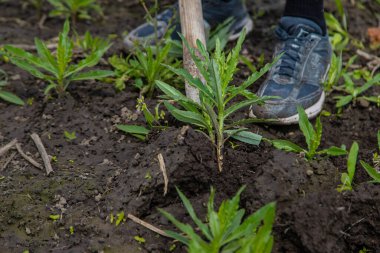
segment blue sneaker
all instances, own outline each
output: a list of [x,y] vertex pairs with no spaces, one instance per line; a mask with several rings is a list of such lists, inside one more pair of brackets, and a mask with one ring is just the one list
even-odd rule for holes
[[[214,28],[219,24],[221,24],[229,18],[233,17],[233,23],[230,28],[229,40],[234,40],[238,38],[245,27],[247,33],[253,29],[253,23],[242,0],[203,0],[202,2],[205,28],[208,31]],[[159,39],[163,38],[169,29],[173,29],[174,31],[171,36],[173,40],[180,40],[178,34],[181,30],[178,4],[177,3],[156,16],[157,22],[157,31],[155,31],[154,24],[149,23],[145,23],[136,28],[125,37],[124,42],[128,48],[133,48],[136,44],[141,45],[154,45],[156,37]]]
[[267,79],[260,88],[258,92],[258,96],[276,96],[280,98],[266,101],[263,106],[253,106],[249,116],[268,119],[274,119],[276,124],[290,124],[297,123],[299,119],[297,111],[297,106],[302,106],[305,110],[309,118],[314,118],[321,112],[325,98],[325,94],[323,90],[323,84],[328,73],[331,59],[332,49],[327,35],[323,35],[320,27],[312,21],[307,19],[295,17],[283,17],[276,31],[276,34],[280,41],[276,47],[275,56],[284,53],[280,59],[273,67],[270,71]]

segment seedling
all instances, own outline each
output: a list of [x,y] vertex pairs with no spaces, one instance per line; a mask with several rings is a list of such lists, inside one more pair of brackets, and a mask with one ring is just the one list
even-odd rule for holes
[[374,166],[373,167],[365,162],[364,161],[360,161],[360,162],[362,166],[367,172],[369,176],[373,179],[372,183],[380,183],[380,141],[380,129],[377,134],[378,147],[379,153],[375,153],[373,157],[373,162]]
[[[225,142],[231,137],[243,142],[254,145],[259,145],[261,140],[261,136],[248,131],[240,126],[245,123],[253,122],[257,119],[234,121],[228,122],[231,116],[239,110],[254,104],[261,104],[270,97],[264,97],[260,98],[246,89],[268,71],[274,63],[268,64],[258,72],[254,72],[249,78],[240,85],[236,86],[231,83],[233,76],[237,69],[241,47],[245,37],[245,33],[242,33],[235,48],[227,56],[222,50],[219,40],[217,40],[215,52],[210,56],[204,45],[198,41],[198,49],[203,59],[196,55],[195,49],[190,48],[185,40],[185,44],[188,48],[193,59],[205,81],[204,83],[198,78],[194,78],[186,69],[177,69],[171,66],[166,67],[183,78],[192,86],[198,89],[200,94],[199,99],[199,103],[192,101],[175,88],[161,81],[156,81],[157,86],[166,94],[162,97],[167,100],[163,103],[169,111],[177,120],[194,125],[202,131],[215,146],[218,166],[219,170],[222,171],[223,157],[223,150]],[[239,96],[243,99],[239,103],[232,100]],[[174,106],[168,101],[173,101],[183,109],[180,109]]]
[[333,146],[327,149],[319,150],[317,149],[319,148],[322,136],[322,124],[319,116],[316,120],[315,127],[311,124],[303,108],[298,106],[299,122],[299,126],[305,138],[307,145],[307,150],[287,140],[269,140],[276,148],[284,151],[297,153],[304,154],[307,160],[311,160],[317,155],[339,156],[347,154],[346,148],[341,148]]
[[56,55],[49,51],[46,44],[36,37],[35,44],[37,49],[38,55],[36,56],[22,49],[8,45],[4,47],[12,63],[36,77],[49,83],[45,89],[45,95],[49,94],[52,89],[56,91],[59,95],[63,95],[71,82],[76,81],[92,80],[99,79],[113,75],[113,71],[101,70],[82,71],[86,68],[95,67],[109,47],[102,48],[97,51],[90,54],[76,64],[73,64],[73,41],[69,36],[70,26],[67,20],[64,25],[63,30],[59,35],[59,40]]
[[352,190],[354,175],[355,175],[357,159],[359,148],[358,143],[354,142],[351,147],[350,150],[348,157],[347,164],[347,173],[342,173],[341,178],[341,182],[342,184],[337,188],[338,192],[346,191],[348,190]]
[[138,236],[134,236],[135,242],[136,240],[139,244],[143,244],[147,241],[142,237]]
[[74,228],[75,227],[71,226],[69,228],[70,235],[73,235],[74,233]]
[[109,60],[109,62],[115,69],[116,78],[115,81],[115,86],[117,90],[125,90],[125,81],[132,79],[133,81],[133,85],[140,90],[140,94],[150,97],[152,96],[155,89],[155,81],[158,80],[166,82],[170,81],[170,82],[174,81],[174,74],[166,68],[163,64],[170,65],[174,67],[179,67],[181,63],[179,60],[169,55],[172,45],[171,43],[167,43],[166,45],[153,47],[148,46],[144,48],[136,47],[132,53],[126,58],[116,56],[112,56]]
[[245,210],[239,208],[240,196],[245,187],[242,187],[232,199],[223,201],[218,211],[214,210],[214,204],[215,190],[211,187],[211,192],[207,207],[207,218],[208,224],[203,223],[197,216],[190,202],[182,192],[177,188],[178,193],[188,213],[200,231],[200,235],[196,233],[194,228],[188,224],[185,224],[179,221],[173,216],[167,212],[161,209],[158,210],[184,234],[171,231],[164,231],[171,237],[187,246],[189,253],[207,252],[208,253],[231,252],[247,252],[254,253],[271,252],[274,241],[272,233],[272,228],[275,217],[275,203],[270,203],[261,208],[256,212],[243,220]]
[[57,156],[53,155],[52,157],[51,155],[51,160],[52,162],[57,163],[58,161],[58,160]]
[[343,87],[338,87],[337,90],[340,90],[349,95],[344,96],[337,96],[333,98],[337,100],[336,107],[338,108],[342,108],[348,104],[352,102],[356,103],[356,102],[359,98],[362,99],[366,100],[369,102],[374,102],[378,99],[374,95],[373,97],[359,96],[362,94],[373,86],[376,85],[380,85],[380,74],[375,75],[373,78],[365,82],[365,84],[361,86],[356,86],[349,74],[343,74],[343,77],[345,82]]
[[49,2],[54,8],[49,14],[52,17],[62,17],[66,19],[71,18],[72,23],[76,26],[77,19],[87,20],[91,20],[92,18],[91,12],[98,14],[102,17],[103,13],[102,9],[97,0],[48,0]]
[[76,139],[77,138],[76,135],[75,131],[71,132],[69,132],[65,130],[64,133],[65,138],[69,141],[72,141]]
[[156,105],[155,109],[154,114],[147,108],[147,106],[144,101],[144,97],[141,97],[137,99],[138,103],[136,107],[138,111],[143,113],[148,128],[142,126],[134,125],[117,125],[116,127],[120,130],[124,132],[132,135],[141,140],[145,140],[152,129],[156,128],[158,129],[163,128],[160,123],[160,120],[164,119],[165,115],[165,112],[160,110],[159,108],[161,104],[160,103]]
[[90,32],[88,30],[83,37],[80,37],[77,33],[76,36],[75,45],[80,48],[85,55],[89,55],[98,51],[101,51],[106,50],[111,47],[111,42],[109,38],[105,39],[96,36],[92,36]]
[[60,219],[61,215],[57,214],[58,215],[50,215],[49,218],[54,221],[56,221]]
[[330,92],[334,89],[343,75],[346,74],[348,69],[353,63],[357,57],[356,55],[350,58],[348,62],[346,63],[344,69],[343,66],[343,60],[342,51],[341,51],[337,54],[333,52],[331,62],[330,69],[326,80],[324,84],[324,87],[325,91]]
[[341,20],[340,22],[333,14],[329,13],[325,13],[325,18],[329,33],[330,39],[333,49],[337,51],[341,51],[345,50],[347,46],[350,42],[357,47],[364,48],[363,43],[353,37],[349,34],[348,29],[347,17],[341,0],[334,0]]
[[12,103],[18,105],[24,105],[24,101],[22,100],[17,96],[10,92],[3,90],[4,87],[8,85],[8,76],[6,72],[1,69],[0,70],[0,98],[7,102]]
[[125,215],[123,210],[122,212],[118,213],[117,212],[117,217],[116,221],[115,226],[119,226],[121,222],[125,221]]

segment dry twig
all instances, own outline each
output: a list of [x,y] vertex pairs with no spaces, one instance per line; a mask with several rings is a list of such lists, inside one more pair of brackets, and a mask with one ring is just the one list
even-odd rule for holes
[[21,144],[17,143],[16,142],[16,147],[19,154],[26,160],[30,163],[37,168],[42,170],[43,168],[39,163],[35,161],[35,160],[24,153],[21,147]]
[[30,135],[35,144],[43,160],[45,167],[47,175],[54,171],[53,170],[50,161],[50,159],[42,142],[38,134],[34,133]]
[[169,237],[169,235],[165,233],[166,232],[162,230],[142,220],[131,214],[129,214],[126,216],[134,222],[152,231],[165,237]]
[[167,172],[165,164],[163,157],[161,153],[159,153],[158,156],[159,165],[161,172],[162,170],[164,181],[164,197],[167,193],[168,189],[168,185],[169,181],[168,179]]
[[0,157],[13,147],[15,144],[16,146],[17,140],[18,139],[13,139],[13,140],[4,146],[0,148]]
[[13,152],[6,162],[5,162],[0,171],[2,171],[6,169],[9,164],[13,159],[14,157],[17,153],[15,152]]

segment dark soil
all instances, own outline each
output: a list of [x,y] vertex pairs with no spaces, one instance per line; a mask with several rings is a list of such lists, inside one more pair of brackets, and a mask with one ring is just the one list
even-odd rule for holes
[[[274,252],[358,252],[365,248],[371,252],[380,252],[380,187],[367,183],[370,179],[358,164],[353,192],[339,193],[335,190],[340,182],[340,174],[347,169],[345,157],[329,158],[323,157],[309,163],[299,156],[279,151],[264,143],[258,147],[251,147],[240,144],[234,149],[228,145],[225,150],[224,172],[218,173],[213,148],[203,136],[190,128],[182,137],[182,125],[175,121],[166,131],[153,133],[145,143],[116,131],[115,124],[142,120],[142,116],[135,113],[135,105],[138,92],[130,87],[124,92],[116,93],[111,85],[96,82],[74,83],[68,96],[44,102],[42,83],[12,65],[3,63],[0,67],[7,71],[12,79],[10,89],[24,99],[34,98],[32,105],[20,107],[0,102],[0,147],[17,137],[26,152],[40,162],[39,155],[29,135],[34,132],[40,135],[48,153],[57,159],[53,163],[54,173],[49,176],[32,166],[16,154],[6,168],[2,169],[15,150],[0,158],[0,252],[64,252],[168,252],[174,241],[162,237],[128,220],[117,226],[110,223],[110,216],[121,212],[130,213],[162,229],[175,229],[158,213],[157,208],[163,208],[184,221],[190,221],[175,191],[177,185],[190,199],[200,215],[204,215],[204,204],[207,200],[211,184],[217,189],[217,202],[230,197],[243,185],[248,186],[242,196],[241,204],[250,214],[270,201],[277,201],[277,216],[274,228],[275,242]],[[345,108],[341,114],[323,118],[323,136],[322,147],[345,144],[349,148],[355,139],[361,145],[359,158],[369,162],[376,149],[376,135],[380,120],[380,109],[372,105],[364,107],[358,105]],[[46,19],[44,30],[37,27],[38,20],[33,10],[21,10],[19,0],[0,4],[0,43],[33,44],[33,37],[53,38],[62,27],[62,19]],[[119,34],[109,54],[123,52],[121,34],[143,21],[143,10],[137,1],[104,1],[105,20],[78,24],[79,33],[88,30],[98,35]],[[255,20],[255,31],[249,35],[243,52],[255,61],[263,52],[269,61],[275,42],[271,33],[280,15],[281,1],[266,0],[255,6],[248,0],[249,11],[255,16],[262,8],[266,13]],[[366,27],[379,25],[375,13],[380,13],[380,6],[366,0],[364,11],[347,3],[351,34],[366,42]],[[297,126],[251,126],[252,130],[268,138],[286,138],[304,146],[304,140]],[[169,182],[168,194],[163,197],[164,183],[157,159],[159,152],[163,155],[168,172]],[[325,110],[335,113],[333,95],[328,96]],[[68,142],[64,137],[64,130],[77,132],[77,139]],[[243,65],[238,78],[245,78],[249,72]],[[48,217],[54,214],[62,214],[62,219],[54,221]],[[139,245],[134,236],[142,237],[147,241]],[[174,252],[185,252],[178,242]],[[332,12],[334,4],[329,2],[326,8]],[[13,19],[17,18],[27,21],[21,25]],[[148,105],[156,105],[156,100],[148,100]],[[350,48],[347,57],[355,53]],[[248,116],[243,112],[239,117]]]

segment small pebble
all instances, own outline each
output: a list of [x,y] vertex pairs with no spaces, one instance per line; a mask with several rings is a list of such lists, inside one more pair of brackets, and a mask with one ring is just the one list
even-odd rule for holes
[[308,176],[312,176],[314,174],[313,170],[310,170],[310,169],[306,171],[306,173]]
[[370,104],[367,100],[359,98],[358,101],[360,106],[366,108],[370,106]]
[[99,195],[95,196],[95,201],[98,202],[101,200],[102,196],[101,194],[97,194]]
[[31,230],[27,227],[25,229],[26,234],[29,235],[31,234]]

